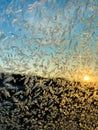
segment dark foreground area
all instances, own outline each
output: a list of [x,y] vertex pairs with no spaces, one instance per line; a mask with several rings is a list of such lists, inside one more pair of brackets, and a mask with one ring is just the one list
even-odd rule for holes
[[79,82],[73,82],[63,79],[58,78],[52,79],[44,78],[36,76],[30,76],[10,74],[2,74],[4,73],[0,74],[0,130],[98,130],[98,88],[85,84],[83,85]]

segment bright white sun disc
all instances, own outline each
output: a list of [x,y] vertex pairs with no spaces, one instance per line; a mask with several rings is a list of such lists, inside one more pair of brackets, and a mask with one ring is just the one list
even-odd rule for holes
[[89,80],[89,76],[84,76],[84,80],[87,81]]

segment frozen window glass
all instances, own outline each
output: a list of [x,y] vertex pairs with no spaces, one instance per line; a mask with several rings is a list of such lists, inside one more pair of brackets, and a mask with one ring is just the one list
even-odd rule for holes
[[8,130],[15,129],[19,130],[23,129],[30,130],[90,130],[98,130],[98,62],[98,0],[0,0],[0,130]]
[[97,7],[98,5],[98,1],[89,0],[83,1],[85,0],[74,0],[76,1],[71,0],[67,1],[67,0],[60,1],[56,0],[16,0],[18,1],[10,0],[1,0],[0,3],[1,7],[0,8],[0,63],[0,72],[26,73],[30,73],[40,75],[46,77],[60,77],[73,78],[79,80],[85,75],[89,75],[92,80],[98,80],[98,39],[98,11]]

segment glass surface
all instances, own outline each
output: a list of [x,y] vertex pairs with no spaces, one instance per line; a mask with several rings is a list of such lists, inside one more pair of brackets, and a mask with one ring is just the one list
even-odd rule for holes
[[98,11],[97,7],[98,5],[98,1],[89,0],[83,1],[85,0],[74,0],[76,1],[71,0],[67,1],[67,0],[60,1],[56,0],[46,0],[40,1],[36,0],[16,0],[18,1],[10,0],[1,0],[0,3],[1,7],[0,8],[0,64],[0,72],[27,73],[31,73],[44,76],[62,77],[75,78],[83,78],[85,74],[90,76],[91,80],[96,79],[98,80],[98,22]]
[[[53,129],[58,129],[56,130],[67,128],[65,129],[76,130],[85,129],[98,130],[97,124],[98,118],[97,119],[98,111],[98,53],[98,0],[0,0],[0,112],[1,110],[0,119],[0,128],[4,130],[7,129],[23,129],[25,128],[29,130],[32,129],[46,129],[44,130]],[[17,122],[17,128],[15,123],[15,122]],[[10,115],[12,111],[13,115]],[[18,119],[16,120],[15,115]],[[80,114],[79,117],[78,110]],[[61,118],[63,120],[60,122]]]

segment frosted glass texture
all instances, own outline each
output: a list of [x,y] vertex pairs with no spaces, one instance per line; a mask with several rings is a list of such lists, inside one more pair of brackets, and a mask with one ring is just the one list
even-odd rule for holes
[[36,75],[40,75],[46,77],[63,77],[73,79],[73,78],[79,80],[85,75],[90,75],[92,80],[98,80],[98,7],[98,0],[69,0],[61,0],[63,1],[55,0],[20,0],[14,1],[16,0],[1,0],[0,3],[0,62],[0,72],[23,73],[30,73]]

